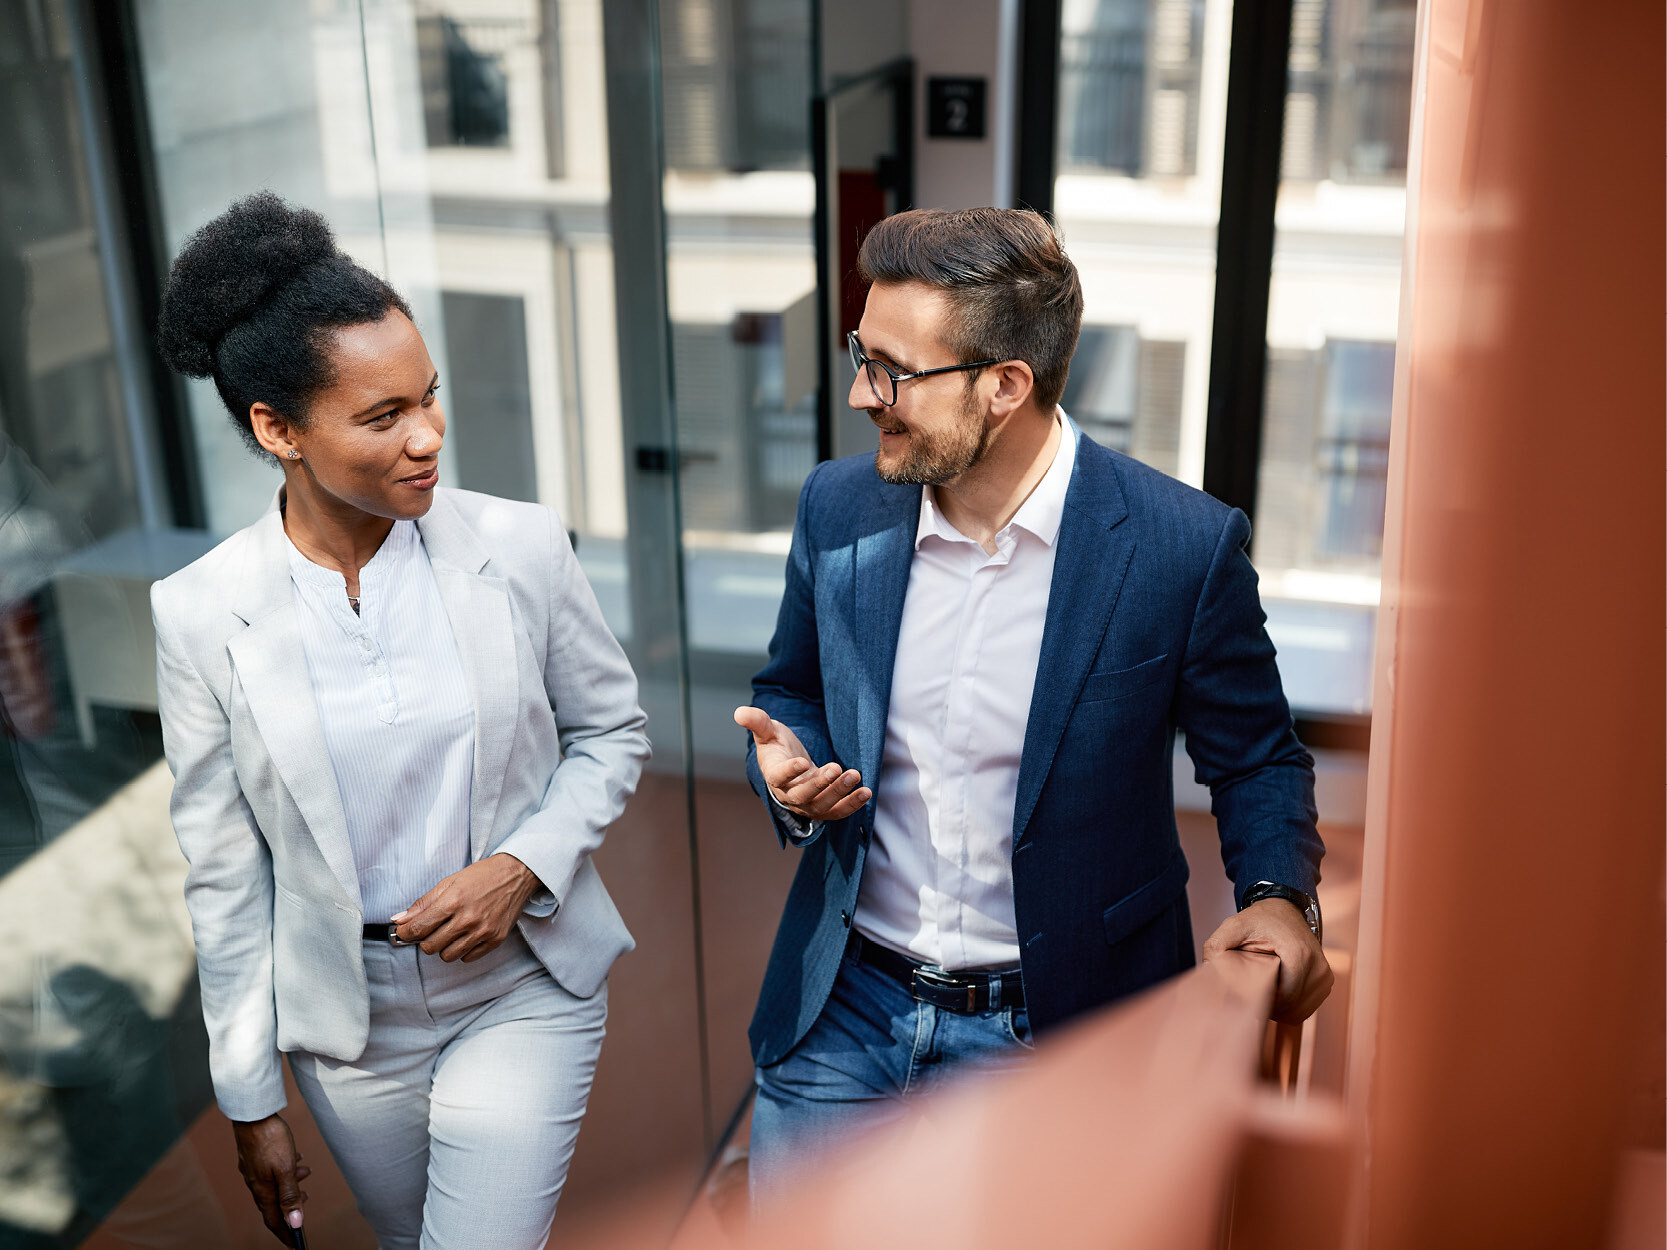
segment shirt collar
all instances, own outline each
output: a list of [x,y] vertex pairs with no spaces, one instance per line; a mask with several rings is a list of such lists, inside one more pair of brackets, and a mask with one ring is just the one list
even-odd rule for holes
[[[1074,428],[1056,408],[1056,418],[1060,431],[1060,438],[1050,467],[1004,529],[1016,526],[1027,531],[1049,546],[1054,544],[1062,522],[1064,505],[1074,465],[1076,448]],[[952,526],[943,516],[935,500],[935,488],[927,485],[922,491],[922,501],[914,544],[916,551],[925,537],[934,536],[950,541],[972,541]]]

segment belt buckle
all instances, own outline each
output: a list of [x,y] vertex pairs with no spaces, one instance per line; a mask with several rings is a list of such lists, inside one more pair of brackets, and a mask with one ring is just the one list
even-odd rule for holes
[[910,988],[911,994],[919,1001],[931,1003],[932,999],[922,992],[922,986],[929,990],[938,988],[934,983],[937,977],[924,967],[917,967],[912,971]]
[[388,942],[391,948],[398,949],[419,945],[419,942],[410,942],[400,939],[398,935],[397,924],[390,922],[388,926]]
[[[911,990],[915,992],[915,998],[932,1003],[933,999],[923,997],[915,987],[923,985],[941,994],[958,992],[963,987],[958,984],[959,978],[924,967],[917,967],[913,972]],[[966,1014],[975,1014],[977,1010],[977,985],[974,983],[965,985],[966,999]]]

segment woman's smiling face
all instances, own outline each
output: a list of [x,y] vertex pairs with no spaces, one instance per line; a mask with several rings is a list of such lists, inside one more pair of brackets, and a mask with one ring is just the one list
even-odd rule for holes
[[[393,309],[379,321],[343,327],[335,332],[329,351],[334,380],[313,398],[304,426],[282,423],[283,437],[261,442],[284,463],[308,475],[326,507],[334,500],[375,516],[396,520],[421,518],[431,506],[446,423],[437,395],[438,376],[420,332],[404,314]],[[257,404],[251,416],[259,433],[263,424]]]

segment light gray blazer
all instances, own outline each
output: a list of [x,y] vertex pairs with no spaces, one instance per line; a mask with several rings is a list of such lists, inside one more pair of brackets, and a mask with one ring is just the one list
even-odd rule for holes
[[[216,1100],[233,1120],[259,1119],[285,1106],[280,1052],[298,1049],[349,1062],[361,1056],[369,1036],[368,994],[361,950],[363,915],[341,802],[313,694],[294,605],[285,539],[275,501],[271,511],[153,589],[159,701],[167,760],[175,778],[171,819],[190,867],[187,882]],[[509,850],[535,872],[558,903],[553,915],[523,914],[518,923],[531,947],[564,989],[586,998],[600,989],[614,960],[634,944],[589,858],[632,793],[649,750],[634,674],[604,620],[555,513],[545,507],[438,488],[428,515],[418,521],[476,708],[476,737],[470,813],[472,857]]]

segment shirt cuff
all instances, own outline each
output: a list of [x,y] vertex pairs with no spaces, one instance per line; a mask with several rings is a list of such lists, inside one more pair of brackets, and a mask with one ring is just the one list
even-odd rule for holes
[[542,887],[529,898],[521,913],[531,918],[546,918],[554,914],[558,908],[557,900],[549,889]]
[[273,1073],[245,1087],[222,1090],[216,1087],[216,1101],[221,1112],[230,1120],[240,1122],[256,1122],[279,1112],[286,1107],[287,1101],[282,1074],[281,1057],[274,1051],[275,1064]]
[[[553,915],[558,909],[559,905],[553,893],[540,879],[538,888],[530,897],[522,909],[521,914],[530,918],[541,919]],[[500,849],[493,854],[505,854],[530,868],[521,858],[512,851]]]
[[790,840],[795,843],[804,843],[813,840],[820,832],[825,822],[808,820],[791,811],[781,804],[766,786],[766,798],[777,818],[787,828]]

